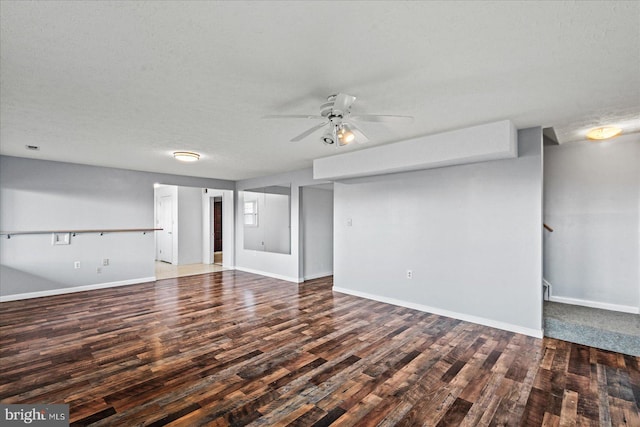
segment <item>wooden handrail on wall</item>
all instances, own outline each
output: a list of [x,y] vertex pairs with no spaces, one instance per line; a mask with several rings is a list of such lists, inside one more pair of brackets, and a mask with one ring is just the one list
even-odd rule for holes
[[551,227],[546,224],[543,224],[543,226],[547,231],[552,232],[554,231]]
[[0,235],[6,235],[8,239],[13,235],[46,234],[69,233],[75,236],[76,234],[99,233],[101,236],[105,233],[137,232],[145,234],[148,232],[164,230],[161,228],[131,228],[129,229],[74,229],[52,230],[26,231],[1,231]]

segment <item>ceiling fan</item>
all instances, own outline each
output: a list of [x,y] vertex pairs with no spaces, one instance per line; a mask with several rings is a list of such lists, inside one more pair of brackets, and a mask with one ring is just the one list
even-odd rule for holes
[[309,129],[297,136],[291,139],[292,142],[298,142],[324,127],[328,127],[321,138],[325,144],[343,146],[355,141],[363,143],[368,141],[368,138],[355,122],[361,121],[372,122],[406,122],[414,119],[410,116],[388,115],[351,115],[350,109],[357,97],[346,94],[339,93],[328,97],[326,102],[320,106],[320,115],[267,115],[262,118],[273,119],[288,118],[322,120],[323,122]]

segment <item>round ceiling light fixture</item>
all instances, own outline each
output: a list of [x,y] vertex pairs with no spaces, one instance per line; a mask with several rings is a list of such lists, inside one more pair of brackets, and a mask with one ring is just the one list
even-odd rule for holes
[[178,151],[173,153],[174,158],[177,160],[185,162],[194,162],[200,159],[200,154],[193,152],[182,151]]
[[589,130],[586,135],[587,139],[592,140],[596,140],[596,141],[609,139],[618,136],[622,131],[622,129],[614,126],[604,126]]

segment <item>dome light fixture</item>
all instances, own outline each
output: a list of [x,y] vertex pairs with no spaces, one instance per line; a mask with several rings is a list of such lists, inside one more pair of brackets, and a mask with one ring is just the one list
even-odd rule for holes
[[618,136],[622,131],[622,129],[614,126],[604,126],[589,130],[586,135],[587,139],[592,140],[596,140],[596,141],[609,139]]
[[177,160],[185,162],[194,162],[200,159],[200,154],[193,152],[182,151],[178,151],[173,153],[174,158]]

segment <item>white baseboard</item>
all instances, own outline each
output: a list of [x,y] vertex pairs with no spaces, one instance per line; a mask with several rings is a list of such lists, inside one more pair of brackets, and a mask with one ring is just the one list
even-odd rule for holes
[[272,273],[253,269],[242,267],[235,266],[235,270],[241,271],[249,273],[256,274],[273,278],[291,282],[296,283],[300,283],[302,280],[299,278],[291,277]]
[[508,323],[466,314],[451,311],[391,298],[386,297],[334,286],[332,290],[342,293],[395,305],[448,317],[499,329],[539,338],[543,338],[543,329],[538,329],[528,328]]
[[96,284],[77,286],[73,287],[40,291],[18,294],[0,296],[0,302],[3,302],[42,297],[58,295],[77,292],[92,290],[136,284],[156,281],[156,276],[148,277],[132,279],[120,281],[102,283]]
[[567,297],[563,297],[551,295],[548,301],[574,305],[583,306],[588,307],[620,312],[636,314],[640,314],[640,308],[638,307],[615,304],[574,298]]
[[303,281],[316,279],[333,275],[333,271],[328,271],[326,272],[318,273],[310,275],[306,275],[303,279]]

